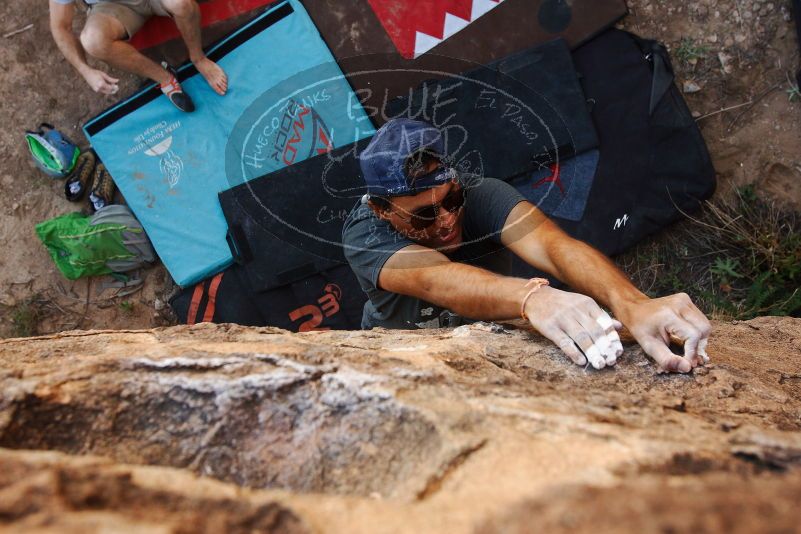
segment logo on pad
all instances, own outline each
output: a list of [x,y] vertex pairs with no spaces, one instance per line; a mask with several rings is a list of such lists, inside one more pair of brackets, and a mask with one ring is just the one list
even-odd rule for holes
[[251,134],[245,139],[242,162],[248,171],[256,175],[263,174],[330,151],[333,147],[332,132],[314,106],[315,103],[327,101],[331,97],[327,93],[327,89],[323,89],[301,99],[288,99],[277,109],[263,115],[251,127]]
[[170,122],[161,121],[152,125],[138,135],[134,139],[135,144],[128,150],[128,154],[132,155],[142,151],[147,156],[159,158],[159,169],[166,184],[172,189],[177,186],[183,174],[184,166],[183,160],[171,149],[173,141],[172,133],[181,127],[181,121]]
[[288,314],[290,320],[294,322],[301,319],[305,319],[298,327],[299,332],[330,330],[330,327],[324,327],[320,326],[326,317],[330,317],[336,314],[340,311],[340,303],[342,299],[342,289],[336,284],[330,283],[325,286],[322,296],[318,298],[316,303],[302,306],[292,311]]
[[177,185],[183,173],[184,164],[182,160],[178,155],[171,151],[167,151],[162,157],[159,163],[159,167],[164,177],[171,189]]
[[275,140],[273,158],[278,159],[280,153],[280,160],[286,166],[294,164],[300,154],[300,159],[304,159],[330,151],[332,147],[330,134],[323,120],[313,107],[303,105],[291,100],[281,118],[280,127]]

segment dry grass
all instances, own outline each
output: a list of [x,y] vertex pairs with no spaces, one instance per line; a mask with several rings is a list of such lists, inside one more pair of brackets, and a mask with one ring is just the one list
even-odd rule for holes
[[39,324],[42,318],[43,312],[43,306],[42,299],[36,295],[18,304],[9,310],[9,315],[11,319],[11,329],[10,333],[11,337],[28,337],[37,335],[39,332]]
[[700,59],[706,58],[710,51],[709,47],[701,43],[696,42],[690,38],[683,38],[674,53],[674,56],[682,62],[687,63],[693,63]]
[[738,191],[729,199],[707,202],[702,213],[696,217],[688,217],[667,234],[645,242],[618,258],[618,263],[647,294],[657,296],[683,291],[689,294],[701,309],[716,319],[747,319],[762,315],[778,315],[801,316],[801,218],[799,214],[781,210],[774,204],[758,198],[750,186]]

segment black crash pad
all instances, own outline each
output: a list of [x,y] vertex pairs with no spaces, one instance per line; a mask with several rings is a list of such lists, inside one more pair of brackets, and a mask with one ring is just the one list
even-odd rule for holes
[[[432,24],[439,25],[449,11],[463,19],[469,18],[468,7],[480,0],[370,0],[301,0],[349,81],[365,105],[378,111],[373,118],[378,126],[386,120],[381,110],[389,100],[404,95],[427,79],[465,72],[559,37],[565,38],[571,50],[610,27],[627,13],[625,0],[504,0],[491,10],[416,59],[407,59],[390,36],[385,25],[402,25],[392,33],[414,32],[418,28],[428,31]],[[394,21],[388,21],[386,13],[398,13]],[[372,4],[381,5],[377,10]]]

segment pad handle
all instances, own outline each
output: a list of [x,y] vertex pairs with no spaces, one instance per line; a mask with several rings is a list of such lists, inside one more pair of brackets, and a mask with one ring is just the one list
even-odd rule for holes
[[226,234],[226,241],[228,245],[235,263],[239,265],[243,265],[249,262],[253,259],[253,255],[246,238],[244,231],[238,224],[229,228]]

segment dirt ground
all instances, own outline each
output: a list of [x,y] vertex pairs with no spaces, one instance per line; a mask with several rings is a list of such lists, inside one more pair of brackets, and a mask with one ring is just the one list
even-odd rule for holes
[[629,343],[615,368],[597,371],[573,365],[546,339],[516,328],[499,331],[484,323],[450,329],[309,332],[295,335],[279,329],[206,324],[132,331],[84,331],[0,341],[0,532],[184,532],[451,533],[755,533],[801,533],[801,318],[763,317],[749,321],[713,322],[716,335],[709,344],[710,363],[686,375],[660,374],[638,346]]
[[[141,274],[146,277],[142,290],[128,296],[115,296],[114,288],[103,288],[108,279],[102,278],[69,282],[60,275],[32,231],[37,222],[87,206],[66,201],[63,194],[63,182],[51,180],[33,168],[21,134],[44,120],[54,123],[76,140],[85,143],[79,125],[113,103],[115,98],[95,95],[58,52],[49,34],[47,1],[35,0],[22,9],[17,2],[4,2],[0,7],[0,36],[33,24],[32,28],[0,40],[0,119],[6,127],[0,130],[0,149],[5,157],[0,165],[0,180],[4,193],[0,198],[0,245],[6,250],[0,257],[0,336],[40,334],[79,328],[146,328],[170,323],[169,312],[164,300],[173,288],[169,275],[160,265]],[[620,26],[642,35],[664,41],[674,55],[677,80],[701,126],[719,174],[719,194],[748,183],[757,183],[759,190],[801,211],[801,94],[791,93],[791,80],[799,62],[789,0],[701,0],[684,3],[659,0],[627,0],[631,13]],[[133,76],[122,76],[121,94],[129,94],[141,83]]]

